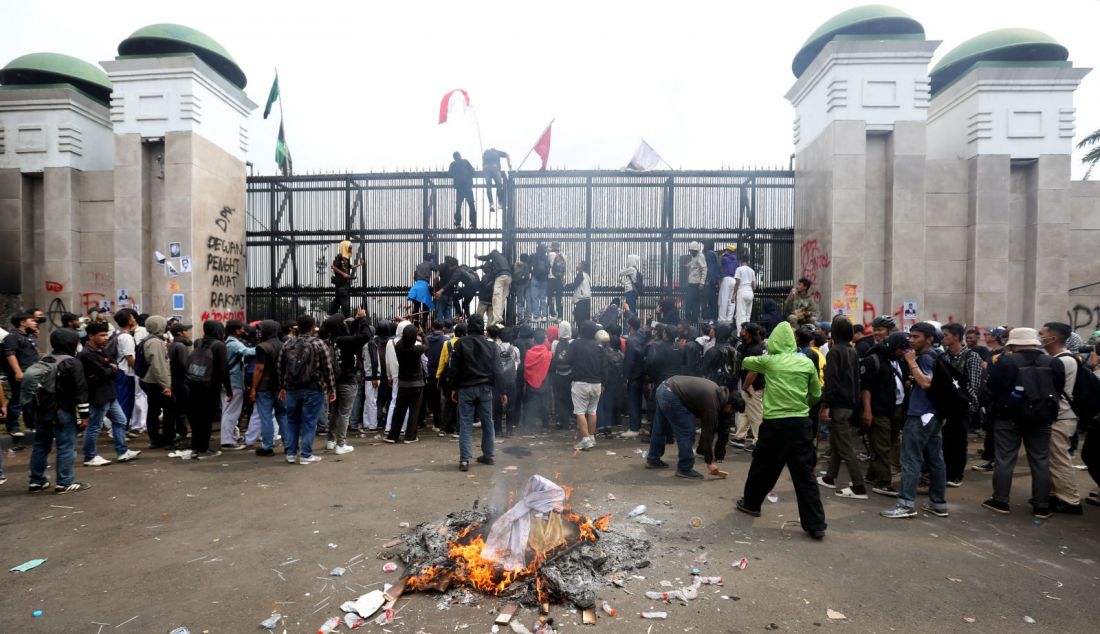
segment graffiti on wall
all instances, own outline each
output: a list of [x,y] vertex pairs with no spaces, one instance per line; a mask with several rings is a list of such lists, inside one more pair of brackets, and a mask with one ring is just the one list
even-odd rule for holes
[[51,324],[55,327],[62,327],[63,325],[61,317],[69,311],[61,298],[54,298],[48,306],[47,316]]
[[816,286],[818,273],[831,266],[831,261],[828,253],[815,238],[803,242],[800,247],[800,278],[808,279],[815,285],[811,294],[819,305],[821,301],[821,292]]
[[59,282],[47,280],[45,283],[45,288],[47,292],[52,293],[58,293],[63,292],[64,288],[63,284]]
[[208,306],[202,312],[202,320],[211,319],[221,321],[244,318],[245,294],[239,291],[245,262],[245,247],[242,241],[232,239],[227,235],[234,220],[235,209],[227,206],[221,209],[213,222],[218,229],[207,236],[206,270],[211,288]]
[[1067,311],[1067,322],[1074,331],[1081,330],[1086,332],[1078,334],[1084,334],[1096,330],[1100,330],[1100,305],[1096,305],[1091,307],[1081,304],[1076,304]]

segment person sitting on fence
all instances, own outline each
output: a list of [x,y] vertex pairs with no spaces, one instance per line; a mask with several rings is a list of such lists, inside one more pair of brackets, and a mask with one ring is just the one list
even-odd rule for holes
[[500,162],[502,158],[507,162],[509,171],[513,170],[508,153],[491,147],[483,152],[482,163],[491,213],[497,211],[494,202],[494,187],[502,210],[504,206],[504,179],[502,175]]

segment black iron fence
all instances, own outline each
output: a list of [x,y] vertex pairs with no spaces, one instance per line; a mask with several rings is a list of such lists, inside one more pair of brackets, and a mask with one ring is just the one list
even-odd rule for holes
[[660,297],[679,297],[682,283],[680,259],[693,239],[720,249],[731,243],[750,259],[762,284],[758,297],[785,295],[794,283],[793,220],[793,173],[788,171],[689,171],[641,172],[590,170],[513,173],[503,186],[505,203],[490,213],[484,181],[475,182],[478,230],[454,229],[455,193],[445,172],[249,177],[247,190],[248,316],[285,319],[307,311],[322,315],[332,293],[329,268],[340,240],[349,239],[366,263],[353,284],[353,306],[364,305],[372,315],[402,315],[413,269],[426,251],[455,256],[463,263],[476,264],[474,257],[497,248],[514,261],[520,253],[533,252],[538,242],[561,242],[566,262],[588,261],[593,284],[594,311],[622,292],[616,281],[628,255],[639,254],[648,289],[640,304],[643,313],[653,309]]

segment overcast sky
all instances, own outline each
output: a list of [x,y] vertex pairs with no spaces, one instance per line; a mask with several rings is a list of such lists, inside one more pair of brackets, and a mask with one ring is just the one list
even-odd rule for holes
[[[783,96],[794,81],[790,61],[809,34],[828,18],[859,3],[848,0],[745,2],[559,0],[555,2],[251,2],[196,0],[173,3],[124,0],[93,2],[0,0],[0,64],[29,51],[55,51],[97,62],[115,57],[118,43],[139,27],[158,22],[178,22],[207,33],[228,48],[248,77],[247,93],[261,107],[251,116],[251,159],[258,174],[275,173],[274,146],[279,118],[261,119],[262,108],[277,65],[285,103],[286,129],[297,172],[404,170],[445,167],[454,149],[477,155],[477,133],[472,119],[459,118],[437,126],[439,99],[452,87],[469,91],[485,144],[509,151],[517,164],[553,117],[552,168],[622,168],[643,137],[674,167],[704,169],[786,165],[792,149],[793,109]],[[933,62],[967,38],[1000,27],[1030,27],[1049,33],[1068,48],[1075,66],[1100,66],[1100,0],[901,0],[892,3],[923,23],[928,39],[943,41]],[[1088,75],[1076,95],[1078,138],[1100,126],[1100,73]]]

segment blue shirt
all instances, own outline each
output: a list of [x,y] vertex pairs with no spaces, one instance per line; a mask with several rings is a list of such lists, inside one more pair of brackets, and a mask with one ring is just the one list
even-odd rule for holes
[[226,344],[228,356],[228,366],[231,386],[234,390],[243,389],[245,377],[244,359],[255,356],[255,349],[247,346],[236,338],[231,336],[226,339]]
[[[937,414],[930,397],[929,391],[922,388],[914,383],[909,404],[908,416],[921,416],[927,413]],[[923,373],[930,378],[932,378],[935,359],[934,353],[926,352],[917,356],[917,362],[918,366]]]

